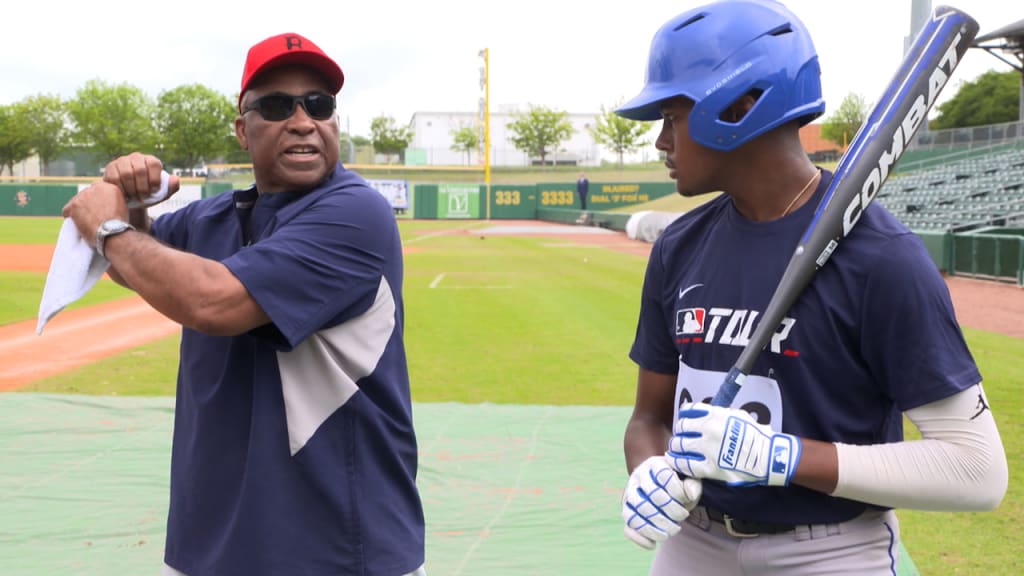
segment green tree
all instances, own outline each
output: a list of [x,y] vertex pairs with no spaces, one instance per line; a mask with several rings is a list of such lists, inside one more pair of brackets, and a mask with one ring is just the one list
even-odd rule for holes
[[835,143],[844,148],[854,136],[864,122],[869,110],[867,102],[862,95],[851,92],[844,98],[836,112],[826,117],[821,126],[821,137]]
[[89,81],[77,91],[75,98],[67,103],[69,115],[75,125],[74,137],[76,144],[93,150],[102,162],[107,162],[118,156],[132,152],[155,153],[158,134],[153,119],[154,106],[150,98],[138,88],[125,83],[113,85],[97,79]]
[[26,98],[23,102],[31,122],[31,130],[29,138],[29,142],[40,161],[41,176],[47,175],[49,163],[69,148],[70,140],[70,124],[65,104],[59,95],[40,94]]
[[379,116],[371,120],[371,141],[374,149],[377,153],[387,155],[389,165],[391,156],[398,156],[399,160],[413,138],[413,130],[409,127],[398,127],[393,117],[385,116]]
[[226,154],[233,148],[228,145],[234,137],[233,121],[236,116],[235,104],[225,96],[201,84],[182,85],[158,95],[156,110],[156,125],[160,135],[161,152],[167,164],[189,170],[201,161],[207,161]]
[[449,132],[453,139],[453,143],[450,148],[454,151],[466,153],[466,164],[469,165],[471,158],[471,152],[477,149],[479,145],[479,137],[477,129],[472,126],[464,125]]
[[590,133],[596,142],[611,149],[617,154],[619,167],[622,167],[624,154],[634,152],[649,143],[641,138],[650,130],[652,123],[636,121],[625,118],[615,113],[614,109],[608,110],[602,105],[601,113],[598,117],[595,125],[589,128]]
[[544,107],[530,105],[527,113],[514,115],[515,120],[509,123],[507,127],[513,134],[509,139],[516,148],[526,153],[531,158],[540,158],[541,164],[546,165],[547,155],[573,134],[574,130],[568,118],[568,112],[558,111]]
[[232,128],[231,132],[223,135],[222,144],[224,152],[222,159],[224,163],[231,164],[244,164],[251,163],[251,157],[248,150],[242,149]]
[[14,172],[14,165],[31,157],[33,149],[31,142],[32,127],[28,109],[24,103],[15,103],[10,105],[0,105],[0,171],[5,166],[12,176]]
[[990,70],[978,76],[975,80],[961,83],[953,97],[935,107],[939,115],[928,123],[931,129],[942,129],[988,125],[1017,121],[1020,117],[1019,105],[1020,73],[1014,70],[1003,72]]

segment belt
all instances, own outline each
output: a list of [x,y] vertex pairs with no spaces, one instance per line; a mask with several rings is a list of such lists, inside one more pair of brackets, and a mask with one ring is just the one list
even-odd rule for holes
[[713,508],[703,507],[709,519],[725,525],[726,532],[735,537],[746,538],[754,537],[764,534],[780,534],[794,531],[799,525],[789,524],[781,524],[757,522],[738,519]]

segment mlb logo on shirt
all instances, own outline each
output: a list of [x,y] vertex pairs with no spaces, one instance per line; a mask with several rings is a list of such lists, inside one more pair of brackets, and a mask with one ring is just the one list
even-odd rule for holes
[[677,311],[676,324],[676,335],[693,334],[701,334],[704,332],[705,308],[685,308]]

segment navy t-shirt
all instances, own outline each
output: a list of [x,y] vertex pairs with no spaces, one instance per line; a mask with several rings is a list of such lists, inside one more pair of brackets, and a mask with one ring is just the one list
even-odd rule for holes
[[259,195],[252,188],[198,201],[154,221],[153,235],[172,246],[225,264],[272,320],[269,324],[235,337],[211,336],[184,328],[178,379],[172,455],[170,502],[165,562],[188,575],[395,575],[413,571],[424,562],[424,518],[416,484],[417,456],[403,337],[401,242],[389,204],[362,179],[339,164],[326,181],[309,192]]
[[[852,232],[799,296],[760,356],[732,406],[743,407],[776,430],[823,441],[863,445],[902,441],[902,411],[945,398],[982,380],[955,319],[947,287],[920,240],[881,206],[871,203]],[[674,406],[689,401],[710,401],[752,333],[832,177],[826,171],[812,199],[795,212],[774,221],[752,222],[743,217],[724,194],[673,221],[653,245],[645,277],[638,327],[630,356],[640,367],[663,374],[678,374]],[[741,519],[777,523],[826,523],[848,520],[869,506],[796,486],[731,488],[717,482],[705,482],[702,503]]]

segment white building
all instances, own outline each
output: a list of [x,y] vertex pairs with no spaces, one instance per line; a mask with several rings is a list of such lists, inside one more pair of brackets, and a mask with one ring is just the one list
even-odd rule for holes
[[[478,128],[478,114],[474,112],[415,112],[410,122],[410,127],[413,131],[413,139],[406,153],[406,164],[447,165],[477,165],[483,163],[477,151],[470,153],[468,160],[466,153],[452,150],[453,132],[465,126]],[[558,150],[548,154],[546,161],[584,166],[600,165],[602,159],[610,162],[618,161],[613,151],[605,149],[594,140],[589,131],[597,122],[598,114],[568,113],[567,117],[574,131],[568,140],[562,142]],[[516,115],[528,112],[515,106],[503,106],[497,111],[490,112],[490,145],[492,166],[525,166],[539,162],[539,158],[529,159],[527,154],[517,149],[509,139],[512,134],[507,125],[516,120]],[[653,144],[649,154],[654,155]]]
[[36,154],[23,161],[18,163],[13,166],[13,173],[4,166],[0,166],[0,176],[4,176],[20,178],[36,178],[40,177],[41,169],[39,158]]

